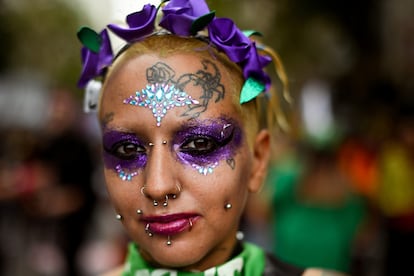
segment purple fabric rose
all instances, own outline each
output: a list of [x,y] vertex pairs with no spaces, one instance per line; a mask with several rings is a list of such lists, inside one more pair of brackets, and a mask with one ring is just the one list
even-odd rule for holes
[[232,20],[227,18],[216,18],[210,23],[208,27],[209,35],[211,42],[220,50],[226,53],[229,58],[234,62],[239,63],[245,60],[248,56],[251,49],[252,44],[249,38],[247,37],[240,31]]
[[102,75],[105,68],[109,66],[112,62],[113,58],[113,54],[112,49],[107,30],[104,30],[99,34],[102,40],[100,48],[98,53],[96,53],[84,46],[81,50],[81,54],[82,62],[83,66],[80,78],[77,85],[81,88],[84,88],[88,82],[90,80],[98,76]]
[[111,31],[121,38],[128,42],[132,42],[140,39],[150,34],[154,31],[155,27],[155,22],[157,10],[155,6],[150,4],[146,4],[141,11],[136,12],[128,15],[126,19],[127,25],[128,23],[129,28],[120,27],[114,24],[109,24],[108,27]]
[[263,56],[258,53],[254,42],[251,42],[250,50],[248,56],[246,60],[240,63],[240,65],[243,69],[243,75],[245,79],[252,77],[261,82],[265,85],[268,90],[271,83],[271,79],[265,72],[263,69],[265,67],[271,62],[271,58],[267,56]]
[[211,12],[204,0],[171,0],[163,9],[164,16],[161,20],[159,25],[174,34],[182,36],[187,36],[192,35],[191,30],[192,25],[195,20]]

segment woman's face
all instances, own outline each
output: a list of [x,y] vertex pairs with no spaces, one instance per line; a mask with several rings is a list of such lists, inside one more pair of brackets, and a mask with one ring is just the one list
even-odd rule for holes
[[216,60],[208,61],[194,55],[187,54],[161,58],[155,55],[146,55],[134,58],[117,66],[106,81],[99,114],[103,133],[103,156],[107,187],[116,212],[122,216],[122,222],[131,238],[138,244],[141,252],[148,261],[162,266],[201,270],[225,261],[233,248],[239,220],[249,192],[258,189],[252,186],[252,154],[248,146],[240,116],[233,104],[229,79],[222,66]]

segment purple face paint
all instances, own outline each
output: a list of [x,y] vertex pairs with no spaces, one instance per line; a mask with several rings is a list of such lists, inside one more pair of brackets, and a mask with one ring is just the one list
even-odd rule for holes
[[156,119],[156,125],[160,127],[162,118],[167,114],[167,110],[177,107],[195,104],[199,104],[198,100],[195,100],[190,96],[186,93],[175,88],[173,85],[161,84],[156,83],[156,84],[147,85],[146,88],[141,90],[141,92],[137,91],[134,96],[130,96],[130,97],[124,100],[124,103],[136,106],[140,106],[148,108],[152,111],[153,115]]
[[143,168],[146,164],[147,158],[146,150],[143,143],[133,134],[115,131],[111,130],[112,131],[104,131],[103,136],[103,159],[105,167],[114,169],[122,180],[131,180],[131,178],[137,174],[136,170]]
[[220,160],[232,159],[242,142],[242,132],[237,122],[228,118],[219,118],[221,119],[213,120],[193,121],[187,125],[183,126],[179,132],[178,131],[173,141],[174,149],[177,153],[178,159],[185,164],[189,164],[196,169],[202,174],[212,173],[214,168],[218,166]]

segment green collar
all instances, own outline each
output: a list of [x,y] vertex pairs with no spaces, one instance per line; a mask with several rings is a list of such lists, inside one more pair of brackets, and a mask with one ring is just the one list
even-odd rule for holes
[[225,263],[219,266],[210,268],[202,272],[194,272],[180,271],[169,269],[164,269],[151,267],[146,261],[144,261],[139,252],[136,244],[130,242],[128,249],[128,254],[127,259],[122,276],[188,276],[192,275],[201,276],[227,276],[231,275],[235,276],[248,275],[263,275],[265,255],[263,250],[257,246],[246,242],[242,244],[243,248],[242,252]]

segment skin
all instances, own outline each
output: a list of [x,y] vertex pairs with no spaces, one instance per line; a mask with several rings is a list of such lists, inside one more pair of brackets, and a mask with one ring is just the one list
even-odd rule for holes
[[[131,238],[137,243],[144,258],[155,266],[178,268],[184,270],[203,270],[223,263],[229,259],[235,246],[239,221],[249,194],[259,191],[265,177],[269,155],[269,134],[265,129],[253,136],[254,146],[248,146],[245,128],[238,110],[234,106],[231,95],[226,93],[232,85],[223,67],[218,62],[205,60],[195,55],[186,54],[163,57],[154,54],[135,57],[116,66],[106,81],[102,95],[99,117],[104,135],[104,173],[108,191],[116,212],[122,215],[122,222]],[[194,99],[199,101],[200,105],[183,106],[169,109],[158,127],[150,109],[144,107],[125,104],[124,100],[154,81],[158,83],[165,82],[175,85]],[[145,231],[147,222],[140,220],[147,216],[158,216],[178,213],[195,214],[191,227],[179,233],[170,236],[173,245],[167,246],[167,235],[155,234],[151,237]],[[201,149],[209,146],[205,141],[194,143],[195,133],[218,133],[227,123],[231,123],[230,133],[226,130],[222,140],[218,144],[216,153],[189,157],[185,151],[187,147]],[[115,168],[117,162],[114,156],[114,143],[120,137],[128,137],[124,140],[138,147],[115,147],[118,151],[143,155],[136,161],[120,162],[127,172],[139,172],[129,181],[121,180]],[[211,173],[201,174],[192,164],[204,166],[212,160],[217,161],[217,165]],[[161,64],[170,73],[167,78],[160,79],[151,70]],[[167,207],[153,205],[153,201],[164,202],[166,195],[170,195]],[[231,203],[232,209],[223,208],[227,203]],[[110,133],[110,139],[105,142],[106,133]],[[137,214],[137,209],[143,210],[142,216]],[[190,126],[195,126],[199,129],[193,132]],[[145,184],[145,194],[139,192]]]

